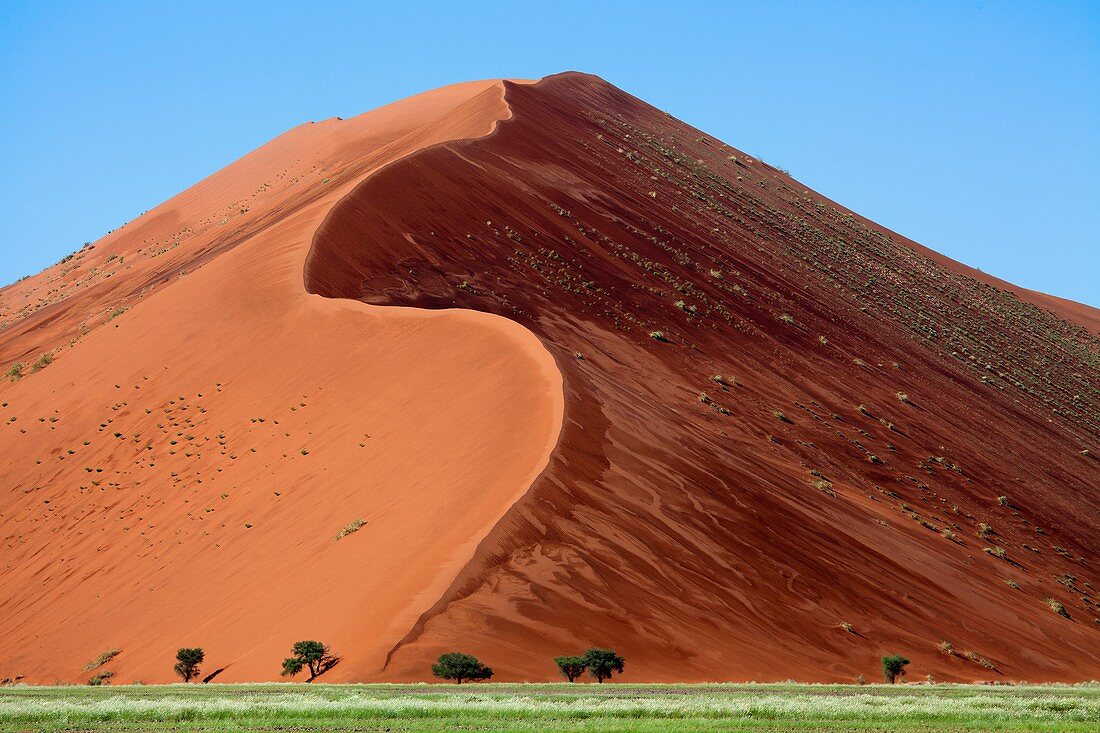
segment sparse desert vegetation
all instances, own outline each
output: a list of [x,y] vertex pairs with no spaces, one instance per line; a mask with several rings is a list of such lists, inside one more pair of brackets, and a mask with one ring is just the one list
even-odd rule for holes
[[341,661],[340,657],[333,653],[328,646],[320,642],[312,640],[304,640],[293,643],[290,657],[284,658],[281,675],[293,677],[304,669],[308,669],[309,675],[306,682],[311,682],[319,676],[332,669]]
[[362,519],[355,519],[340,529],[334,539],[339,540],[355,532],[359,531],[362,527],[366,525],[366,521]]
[[200,671],[200,666],[205,658],[204,649],[195,647],[196,648],[181,648],[177,651],[174,672],[186,683],[198,675]]
[[92,671],[103,666],[111,661],[121,653],[121,650],[117,648],[110,648],[88,662],[83,669],[85,671]]
[[906,667],[910,664],[910,660],[901,655],[889,655],[882,658],[882,665],[884,681],[890,684],[894,684],[896,680],[906,674]]
[[37,372],[43,369],[54,361],[53,353],[47,352],[40,355],[32,364],[30,368],[32,373]]
[[90,686],[101,686],[109,683],[109,681],[115,674],[109,670],[104,670],[88,678],[87,683]]

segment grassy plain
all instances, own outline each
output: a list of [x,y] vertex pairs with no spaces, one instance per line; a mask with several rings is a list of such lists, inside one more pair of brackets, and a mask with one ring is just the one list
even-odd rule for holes
[[299,684],[209,685],[0,688],[0,731],[487,731],[671,731],[891,731],[895,732],[1032,731],[1079,733],[1100,731],[1100,685],[1059,686],[1007,686],[931,685],[927,686],[757,685],[512,684],[450,685],[310,685]]

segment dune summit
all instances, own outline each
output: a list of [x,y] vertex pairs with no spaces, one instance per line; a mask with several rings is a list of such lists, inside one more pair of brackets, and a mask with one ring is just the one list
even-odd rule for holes
[[947,680],[1081,680],[1100,676],[1100,310],[1006,284],[938,255],[831,202],[777,169],[702,133],[593,76],[568,72],[535,82],[484,81],[443,88],[356,117],[301,125],[42,273],[0,290],[0,367],[23,363],[0,388],[0,676],[42,683],[84,681],[86,663],[113,648],[115,681],[169,682],[176,647],[202,646],[217,681],[274,680],[294,640],[321,638],[343,657],[325,681],[423,680],[441,651],[476,653],[504,680],[555,679],[553,656],[606,644],[627,657],[625,680],[872,680],[882,654],[905,653],[912,675]]

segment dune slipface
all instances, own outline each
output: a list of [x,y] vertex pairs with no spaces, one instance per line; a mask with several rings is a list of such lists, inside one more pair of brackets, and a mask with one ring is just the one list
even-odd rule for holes
[[86,661],[113,647],[115,680],[168,681],[176,647],[201,644],[218,681],[274,679],[293,640],[321,638],[345,657],[326,680],[426,680],[431,659],[454,648],[477,654],[504,680],[553,679],[552,656],[607,644],[628,657],[626,680],[871,680],[882,654],[900,652],[913,660],[909,673],[944,680],[1082,680],[1100,675],[1100,581],[1094,569],[1100,544],[1100,311],[1012,286],[949,260],[842,208],[769,165],[711,138],[592,76],[565,73],[536,83],[480,82],[448,87],[358,117],[300,126],[43,273],[0,290],[0,366],[53,353],[53,363],[0,386],[0,589],[0,675],[38,682],[82,681]]

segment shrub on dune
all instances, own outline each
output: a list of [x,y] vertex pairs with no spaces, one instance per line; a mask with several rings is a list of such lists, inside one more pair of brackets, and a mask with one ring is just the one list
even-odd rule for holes
[[176,658],[177,662],[174,666],[175,673],[182,678],[185,683],[187,683],[199,674],[199,667],[204,660],[204,652],[202,648],[181,648],[177,650]]
[[1049,608],[1056,613],[1061,616],[1068,619],[1070,616],[1063,603],[1053,598],[1046,598],[1044,601]]
[[313,640],[303,640],[295,643],[292,648],[292,655],[284,660],[281,675],[293,677],[304,669],[308,669],[310,674],[307,683],[328,671],[339,663],[340,657],[332,653],[328,646]]
[[882,657],[882,664],[884,680],[890,684],[894,684],[897,678],[906,675],[905,668],[911,661],[901,655],[891,655]]
[[52,363],[54,359],[53,353],[46,352],[39,356],[31,366],[31,372],[33,373],[39,371]]
[[114,676],[114,673],[106,669],[105,671],[98,673],[87,680],[87,684],[90,686],[102,686],[108,684],[110,679]]
[[121,650],[117,648],[112,648],[105,651],[86,664],[83,669],[85,671],[92,671],[106,664],[120,654]]

